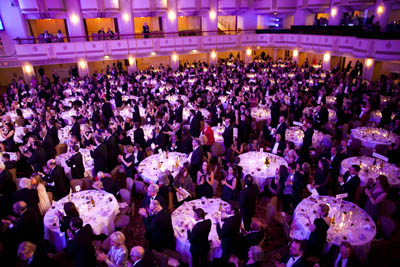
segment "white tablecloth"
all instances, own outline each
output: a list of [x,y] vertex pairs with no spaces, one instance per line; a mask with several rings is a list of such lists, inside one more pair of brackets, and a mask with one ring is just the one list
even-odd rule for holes
[[72,123],[72,118],[73,116],[77,116],[78,113],[77,113],[75,109],[70,109],[72,110],[62,112],[60,115],[61,118],[65,121],[66,121],[67,124],[71,125]]
[[370,148],[375,148],[376,145],[380,144],[388,146],[396,142],[397,135],[384,129],[379,128],[363,127],[358,127],[360,128],[352,129],[351,132],[351,136],[358,139],[362,141],[362,146]]
[[23,138],[25,135],[25,128],[28,131],[32,130],[30,125],[28,125],[24,127],[18,126],[14,128],[15,132],[14,137],[14,141],[17,143],[23,143]]
[[309,197],[301,201],[295,210],[290,232],[290,237],[302,240],[308,239],[311,232],[309,228],[310,223],[312,224],[317,215],[319,204],[328,204],[330,207],[329,218],[335,216],[335,224],[329,227],[327,239],[327,244],[324,249],[326,252],[332,244],[339,246],[342,241],[347,241],[351,243],[355,252],[361,259],[365,259],[370,249],[370,243],[376,234],[376,227],[374,222],[366,212],[353,203],[345,201],[341,201],[329,196],[319,196],[315,197]]
[[[114,232],[114,221],[119,212],[119,205],[115,197],[111,194],[104,191],[89,190],[87,191],[81,191],[73,194],[71,199],[77,208],[84,225],[90,224],[95,235],[104,234],[109,235]],[[66,247],[65,233],[61,233],[59,226],[59,220],[57,215],[57,211],[65,212],[63,207],[65,203],[69,202],[68,195],[58,201],[53,203],[51,208],[47,212],[44,217],[45,238],[53,243],[59,252]],[[91,197],[93,198],[95,205],[94,208],[90,201]]]
[[[190,116],[190,109],[192,109],[188,107],[184,107],[183,110],[182,116],[183,120],[188,120]],[[203,108],[201,109],[199,109],[202,115],[205,120],[209,118],[210,113],[207,109]]]
[[268,108],[258,107],[255,107],[251,108],[251,114],[252,118],[256,119],[256,121],[262,120],[266,120],[270,118],[271,118],[271,114],[269,109]]
[[[271,153],[251,151],[243,154],[239,155],[240,161],[239,166],[243,167],[243,174],[245,175],[249,174],[252,175],[254,180],[259,186],[262,189],[268,177],[274,177],[276,169],[282,165],[289,166],[284,158],[277,156]],[[266,158],[268,158],[268,167],[266,164]]]
[[187,160],[187,155],[183,153],[175,152],[169,152],[167,159],[165,151],[161,154],[155,154],[148,157],[143,160],[138,166],[138,170],[141,176],[146,183],[156,183],[158,180],[158,175],[168,169],[174,177],[178,174],[179,170]]
[[170,104],[174,105],[176,104],[178,99],[182,99],[183,103],[184,101],[185,106],[186,104],[189,100],[189,98],[187,96],[183,95],[169,95],[165,97],[165,101],[166,99]]
[[[144,133],[144,137],[146,141],[152,138],[153,134],[153,130],[155,129],[155,125],[147,124],[146,125],[142,125],[141,128],[143,129]],[[134,132],[136,129],[135,127],[127,132],[127,135],[131,138],[132,142],[135,142],[134,137]]]
[[225,142],[224,141],[222,134],[224,133],[225,127],[221,125],[222,126],[216,126],[212,127],[212,128],[214,135],[215,142],[221,143]]
[[[85,169],[85,177],[94,175],[93,174],[94,165],[94,161],[92,158],[90,154],[90,149],[87,149],[81,148],[80,151],[82,155]],[[74,153],[70,152],[69,152],[58,155],[55,159],[56,163],[61,165],[64,169],[66,174],[69,176],[72,174],[70,174],[71,170],[70,167],[67,166],[66,162],[69,158],[73,156]]]
[[400,185],[400,169],[394,165],[383,161],[384,160],[370,157],[363,156],[359,157],[354,157],[348,158],[342,161],[341,166],[341,174],[343,174],[351,168],[352,164],[359,165],[361,169],[359,173],[359,176],[361,180],[361,185],[364,186],[368,181],[368,179],[376,180],[379,175],[385,175],[388,179],[389,183],[393,186]]
[[[33,111],[29,108],[25,108],[27,109],[21,109],[23,116],[26,119],[31,119],[33,114]],[[17,115],[16,111],[11,111],[7,112],[4,116],[10,116],[13,122],[14,121],[17,119]]]
[[[294,127],[289,127],[286,131],[285,136],[287,141],[293,142],[295,144],[296,148],[300,148],[303,142],[304,135],[304,131],[297,126],[292,126]],[[312,140],[312,146],[315,147],[320,146],[321,143],[324,137],[322,133],[318,131],[314,131],[313,137]]]
[[8,154],[10,156],[10,160],[15,161],[17,161],[17,154],[14,152],[0,152],[0,163],[3,163],[3,154]]
[[[133,118],[133,107],[127,106],[126,107],[119,111],[117,110],[114,111],[115,115],[119,115],[126,121],[127,118]],[[141,117],[145,117],[146,113],[146,110],[141,106],[139,106],[139,113]]]
[[[218,258],[222,256],[221,244],[216,229],[216,223],[221,223],[222,227],[221,218],[227,217],[225,210],[229,206],[227,202],[225,202],[220,199],[208,199],[204,198],[186,202],[178,208],[172,213],[172,222],[176,239],[176,249],[182,256],[182,261],[191,265],[190,243],[187,237],[187,229],[191,230],[196,223],[194,217],[193,207],[202,208],[206,213],[206,219],[209,219],[213,222],[209,236],[211,243],[209,255],[210,262],[214,258]],[[221,206],[221,212],[219,211]]]
[[[336,113],[336,111],[332,109],[328,108],[328,115],[329,113],[328,117],[329,121],[335,122],[337,118]],[[303,113],[308,114],[310,110],[311,108],[315,114],[316,111],[315,108],[310,107],[306,107],[305,109],[304,107]]]

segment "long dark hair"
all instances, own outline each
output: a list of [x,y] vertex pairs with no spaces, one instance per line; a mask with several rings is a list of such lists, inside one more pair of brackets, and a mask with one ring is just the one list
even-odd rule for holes
[[64,210],[66,214],[66,215],[68,218],[79,217],[79,213],[77,209],[76,208],[76,207],[73,202],[68,202],[64,204]]

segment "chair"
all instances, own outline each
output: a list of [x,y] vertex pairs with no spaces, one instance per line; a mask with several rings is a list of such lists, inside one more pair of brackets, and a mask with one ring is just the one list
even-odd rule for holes
[[211,147],[210,149],[211,153],[212,156],[214,157],[218,157],[222,156],[222,155],[224,152],[224,148],[222,144],[218,142],[215,142]]
[[91,178],[81,178],[83,179],[79,179],[83,182],[83,190],[88,190],[92,189],[92,184],[93,182]]
[[71,179],[70,181],[70,185],[73,193],[77,192],[76,187],[76,186],[80,186],[80,189],[82,192],[83,188],[83,181],[80,179]]
[[378,223],[386,239],[389,239],[394,231],[396,227],[396,223],[394,222],[392,218],[386,216],[382,216],[378,218]]
[[140,194],[145,195],[147,191],[147,188],[144,182],[135,180],[134,182],[136,189],[136,193]]
[[131,204],[131,194],[129,190],[127,189],[124,188],[120,189],[119,193],[121,197],[121,199],[129,205]]
[[130,221],[130,216],[126,215],[121,215],[121,214],[117,216],[114,222],[114,225],[116,229],[122,229],[127,226],[129,225]]
[[360,121],[353,121],[352,123],[352,127],[353,129],[358,128],[362,126],[362,122]]
[[382,155],[386,155],[386,154],[388,147],[386,145],[378,144],[375,147],[376,154],[377,153]]
[[168,256],[168,265],[171,266],[179,266],[182,257],[181,256],[178,252],[167,249],[166,248],[163,252],[163,254]]
[[372,149],[364,147],[361,147],[360,150],[360,155],[363,156],[371,157],[373,153]]
[[53,199],[53,195],[52,192],[47,192],[47,193],[50,203],[52,203],[54,198]]
[[386,199],[385,199],[381,202],[380,207],[380,215],[390,217],[392,217],[394,213],[395,213],[397,208],[394,202],[390,200]]
[[152,252],[158,267],[172,267],[179,266],[180,264],[178,260],[173,257],[171,257],[166,253],[170,253],[176,254],[176,252],[174,253],[171,251],[166,250],[161,253],[153,249]]
[[126,177],[126,188],[130,191],[128,192],[132,192],[132,188],[134,183],[134,180],[132,178],[128,177],[127,179]]
[[16,173],[16,168],[11,168],[13,169],[9,169],[9,171],[12,177],[13,182],[15,183],[17,179],[17,174],[16,176],[17,171]]
[[361,140],[360,140],[356,138],[352,138],[351,141],[350,146],[351,152],[353,156],[357,155],[360,150],[362,144]]

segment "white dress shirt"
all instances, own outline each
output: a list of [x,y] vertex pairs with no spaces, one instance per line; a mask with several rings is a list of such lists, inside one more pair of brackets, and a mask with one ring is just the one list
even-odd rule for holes
[[292,267],[295,263],[301,256],[296,256],[298,257],[290,257],[289,261],[286,263],[286,267]]

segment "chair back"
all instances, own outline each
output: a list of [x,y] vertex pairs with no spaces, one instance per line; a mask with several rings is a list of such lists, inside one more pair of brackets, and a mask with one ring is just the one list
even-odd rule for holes
[[147,190],[146,186],[144,182],[135,180],[134,182],[136,189],[136,193],[140,194],[145,195]]
[[129,190],[124,188],[121,188],[119,192],[122,200],[130,205],[131,201],[131,194]]
[[132,191],[132,189],[134,182],[132,178],[128,177],[127,179],[126,177],[126,187],[131,193]]
[[396,223],[394,222],[392,218],[386,216],[382,216],[378,219],[380,227],[386,239],[389,239],[394,231],[396,227]]
[[155,260],[158,266],[159,267],[168,267],[168,256],[161,253],[153,249],[152,252]]
[[67,152],[68,148],[66,144],[59,144],[55,146],[56,154],[57,157],[59,155]]
[[78,186],[79,184],[81,192],[83,189],[83,181],[80,179],[71,179],[70,182],[71,189],[73,193],[77,192],[76,190],[76,186]]
[[13,169],[9,169],[9,171],[12,177],[13,182],[15,183],[17,178],[16,173],[16,168],[11,168]]
[[83,182],[83,190],[88,190],[92,189],[92,183],[93,183],[91,179],[89,178],[81,178],[83,179],[79,179]]

